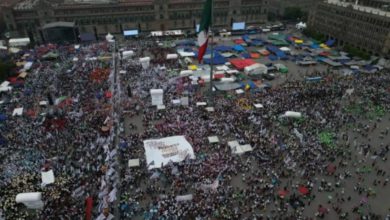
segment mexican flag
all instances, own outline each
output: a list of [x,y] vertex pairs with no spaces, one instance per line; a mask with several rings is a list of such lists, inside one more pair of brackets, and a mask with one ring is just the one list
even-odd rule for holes
[[212,0],[206,0],[203,11],[200,26],[199,28],[198,39],[199,46],[198,61],[201,62],[206,52],[208,43],[208,34],[212,21]]

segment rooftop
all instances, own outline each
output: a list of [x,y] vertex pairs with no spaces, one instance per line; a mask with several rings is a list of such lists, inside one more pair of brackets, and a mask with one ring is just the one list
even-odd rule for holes
[[22,1],[16,4],[14,7],[15,10],[24,10],[33,9],[33,7],[40,1],[38,0],[26,0]]
[[332,4],[343,7],[351,7],[355,10],[367,13],[375,14],[376,15],[390,17],[390,12],[382,10],[378,8],[376,8],[364,6],[357,4],[348,2],[344,2],[339,0],[326,0],[325,2],[329,4]]

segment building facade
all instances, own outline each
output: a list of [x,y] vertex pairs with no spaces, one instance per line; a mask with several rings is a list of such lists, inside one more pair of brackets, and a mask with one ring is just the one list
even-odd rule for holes
[[329,0],[324,2],[318,3],[316,8],[309,14],[308,28],[323,34],[328,38],[336,39],[339,46],[349,45],[375,55],[382,55],[388,57],[390,56],[390,12],[381,9],[358,4],[357,1],[349,2],[343,2],[336,0]]
[[309,12],[310,9],[314,7],[317,2],[319,2],[319,0],[270,0],[269,3],[269,12],[270,12],[277,16],[283,16],[285,12],[285,9],[291,7],[297,7],[301,8],[301,10],[305,12]]
[[[44,25],[54,22],[75,22],[78,29],[79,33],[92,33],[97,36],[101,36],[108,33],[117,34],[121,34],[124,30],[137,29],[143,32],[165,30],[195,30],[196,24],[200,23],[203,5],[204,1],[198,0],[49,0],[24,0],[18,4],[2,6],[6,27],[13,35],[34,37],[37,41],[42,40],[39,31]],[[214,26],[217,28],[229,28],[232,22],[239,22],[244,21],[249,25],[264,23],[266,21],[267,7],[267,0],[214,0]]]

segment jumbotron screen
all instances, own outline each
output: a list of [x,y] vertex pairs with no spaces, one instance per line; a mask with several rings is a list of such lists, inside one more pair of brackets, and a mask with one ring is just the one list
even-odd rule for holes
[[233,23],[232,28],[233,32],[235,30],[245,30],[245,26],[246,26],[245,22],[235,22],[236,23]]

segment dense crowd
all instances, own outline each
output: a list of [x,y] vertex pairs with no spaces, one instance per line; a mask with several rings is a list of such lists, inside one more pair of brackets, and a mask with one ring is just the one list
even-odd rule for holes
[[[288,81],[270,88],[261,86],[261,81],[256,82],[262,89],[245,89],[245,94],[237,94],[233,91],[215,91],[212,98],[203,85],[195,83],[188,77],[180,77],[178,73],[187,66],[180,60],[166,60],[167,54],[175,53],[174,48],[153,40],[127,41],[119,51],[134,50],[134,56],[125,58],[118,53],[118,64],[112,58],[113,44],[99,43],[79,47],[69,46],[46,45],[18,54],[19,62],[34,62],[25,78],[15,77],[10,80],[13,90],[0,93],[0,147],[0,213],[7,219],[90,219],[92,215],[98,219],[112,219],[116,213],[123,219],[308,219],[336,216],[340,219],[389,219],[389,204],[374,207],[381,192],[386,192],[389,179],[388,166],[389,139],[390,73],[385,69],[373,74],[358,74],[351,76],[342,76],[336,71],[309,73],[324,78],[319,82]],[[148,169],[143,146],[143,140],[166,137],[183,134],[195,150],[196,159],[186,159],[178,163],[170,163],[160,169]],[[43,210],[33,211],[15,202],[15,195],[25,192],[43,192]],[[159,109],[151,105],[150,89],[163,89],[165,109]],[[234,155],[226,142],[236,140],[241,144],[250,144],[253,151]],[[53,170],[56,182],[46,185],[41,183],[41,171]],[[279,117],[286,111],[302,112],[303,117],[298,119]],[[184,97],[189,97],[189,106],[178,105],[171,102]],[[140,158],[140,166],[129,168],[126,160]],[[151,57],[149,68],[140,64],[139,57]],[[213,111],[197,106],[196,102],[207,102]],[[209,144],[209,136],[218,136],[219,143]],[[13,115],[13,109],[23,107],[23,115]],[[116,137],[115,130],[117,121],[120,135]],[[47,58],[47,53],[55,53],[59,56]],[[253,107],[261,102],[262,108]],[[117,67],[116,75],[112,68]]]
[[[386,137],[390,128],[376,127],[382,122],[388,124],[390,119],[386,112],[390,107],[390,97],[389,93],[390,75],[388,69],[372,75],[341,76],[337,71],[310,73],[325,78],[320,82],[290,81],[276,87],[258,92],[248,91],[243,95],[238,95],[233,92],[216,91],[213,100],[214,112],[206,111],[204,107],[195,106],[195,102],[210,102],[201,86],[191,84],[188,78],[182,78],[166,71],[175,67],[161,68],[160,62],[147,69],[142,69],[136,58],[122,61],[121,69],[126,71],[121,75],[122,91],[123,124],[129,129],[124,129],[120,141],[121,156],[123,161],[140,157],[141,165],[137,168],[128,168],[127,163],[123,162],[120,207],[122,219],[133,219],[141,216],[145,219],[308,219],[325,216],[332,212],[341,219],[382,219],[390,207],[385,207],[381,216],[371,209],[370,200],[380,191],[386,188],[389,178],[386,167],[390,141]],[[144,155],[143,140],[166,137],[174,135],[184,135],[194,148],[196,159],[168,165],[161,169],[148,171]],[[163,88],[166,110],[158,110],[151,105],[149,89]],[[232,140],[238,140],[240,144],[250,144],[254,151],[239,155],[233,154],[226,143]],[[148,55],[161,57],[168,51],[133,46],[140,56]],[[299,119],[279,118],[283,113],[288,110],[302,112],[303,118]],[[189,97],[190,106],[175,105],[171,101],[184,96]],[[315,201],[320,191],[329,194],[324,203]],[[175,197],[190,194],[194,197],[191,201],[178,201]],[[209,144],[207,137],[217,135],[221,141],[217,144]],[[252,106],[261,102],[265,108],[257,109]],[[376,128],[381,133],[378,137],[371,136]],[[344,208],[343,203],[353,203],[353,208]],[[142,124],[132,124],[138,118],[142,118]],[[361,151],[364,157],[356,156],[356,151]],[[329,137],[327,141],[320,140],[324,135]],[[311,204],[319,204],[315,207],[308,208]],[[205,184],[214,187],[204,189]],[[354,193],[348,189],[354,188]]]
[[[85,199],[89,197],[95,202],[95,215],[105,212],[109,205],[104,201],[109,200],[107,189],[113,186],[105,180],[108,172],[113,169],[110,164],[114,161],[115,152],[112,147],[111,126],[112,105],[110,99],[110,82],[109,78],[112,58],[108,43],[100,43],[82,47],[68,46],[46,45],[22,52],[19,57],[19,62],[34,62],[25,79],[17,79],[18,85],[11,83],[13,87],[11,92],[1,93],[1,113],[7,117],[1,124],[1,134],[2,142],[0,154],[1,158],[0,169],[0,207],[6,219],[84,219],[86,215]],[[22,204],[16,204],[15,199],[17,193],[42,192],[44,205],[42,210],[30,211]],[[41,183],[41,171],[53,170],[55,177],[55,183],[46,185]],[[12,116],[13,110],[18,107],[23,107],[23,114],[19,116]],[[59,57],[53,56],[49,59],[44,58],[46,53],[57,53]],[[110,178],[115,175],[111,171]]]

